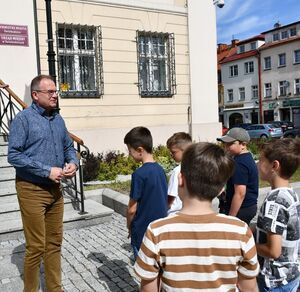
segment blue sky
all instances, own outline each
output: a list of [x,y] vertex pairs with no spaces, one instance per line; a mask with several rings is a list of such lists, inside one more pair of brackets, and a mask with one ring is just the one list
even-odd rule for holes
[[274,23],[279,22],[283,25],[298,21],[300,21],[300,0],[225,0],[225,6],[222,8],[217,8],[217,37],[218,43],[230,43],[233,36],[237,39],[242,40],[256,35],[273,28]]

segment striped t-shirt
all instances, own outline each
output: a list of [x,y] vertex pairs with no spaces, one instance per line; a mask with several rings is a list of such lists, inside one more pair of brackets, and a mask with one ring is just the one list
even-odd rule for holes
[[146,280],[152,280],[160,275],[162,282],[162,291],[236,291],[237,285],[238,273],[248,278],[253,278],[257,276],[259,268],[254,240],[248,225],[237,218],[221,214],[191,215],[183,214],[179,212],[173,216],[157,220],[151,223],[148,227],[136,262],[134,268],[138,276]]

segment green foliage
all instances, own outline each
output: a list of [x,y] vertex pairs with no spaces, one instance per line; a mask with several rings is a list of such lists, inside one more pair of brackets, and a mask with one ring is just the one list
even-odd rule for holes
[[91,153],[88,158],[84,160],[83,173],[83,182],[95,180],[97,178],[100,168],[100,161],[98,156],[96,156],[92,153]]
[[[106,153],[98,153],[97,155],[91,154],[89,158],[84,161],[83,174],[84,172],[84,182],[95,180],[101,180],[99,181],[109,180],[114,181],[118,174],[125,175],[132,174],[140,165],[140,163],[135,162],[133,158],[117,151],[110,151]],[[170,172],[176,165],[170,154],[168,149],[164,146],[159,146],[154,149],[153,154],[154,158],[164,169],[166,173]]]
[[159,147],[154,148],[153,154],[154,160],[158,162],[163,168],[166,174],[167,174],[176,167],[176,163],[173,159],[167,147],[162,145],[157,146]]

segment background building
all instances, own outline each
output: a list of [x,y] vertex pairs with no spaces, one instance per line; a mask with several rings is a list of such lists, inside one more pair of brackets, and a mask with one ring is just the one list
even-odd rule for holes
[[278,23],[271,30],[264,32],[266,43],[260,48],[260,52],[262,68],[261,78],[262,82],[263,109],[263,117],[265,122],[276,120],[282,120],[293,121],[296,126],[300,126],[300,21],[283,26]]
[[220,63],[221,65],[221,70],[222,80],[224,87],[224,107],[223,111],[224,121],[224,125],[230,127],[237,124],[244,123],[259,123],[259,56],[258,49],[264,42],[264,35],[259,35],[252,38],[238,42],[236,53],[223,59]]

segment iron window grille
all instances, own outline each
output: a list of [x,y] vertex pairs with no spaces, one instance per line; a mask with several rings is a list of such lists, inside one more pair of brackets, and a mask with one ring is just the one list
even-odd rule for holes
[[102,48],[102,35],[100,26],[94,26],[66,24],[57,24],[57,44],[58,66],[58,79],[61,97],[89,97],[87,98],[99,97],[103,95],[103,71]]
[[175,61],[175,41],[173,33],[161,33],[155,32],[137,31],[136,41],[137,45],[138,80],[139,94],[143,97],[170,97],[176,94],[176,84]]

